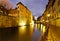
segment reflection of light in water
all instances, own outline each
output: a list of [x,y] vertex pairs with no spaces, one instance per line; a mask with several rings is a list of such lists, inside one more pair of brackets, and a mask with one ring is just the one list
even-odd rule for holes
[[37,24],[35,24],[34,28],[35,26],[35,30],[37,30]]
[[[24,33],[28,32],[31,34],[32,34],[34,29],[34,25],[29,25],[31,26],[23,26],[19,27],[19,33],[22,34],[26,34]],[[28,28],[28,31],[27,30]]]
[[37,24],[37,28],[40,29],[40,24]]
[[43,34],[45,31],[45,26],[43,26]]
[[30,34],[32,35],[34,29],[34,25],[31,25],[30,28]]
[[34,26],[32,25],[28,26],[25,26],[19,27],[19,40],[22,41],[28,41],[32,38]]
[[19,27],[19,33],[24,34],[26,31],[26,26],[21,26],[23,27]]
[[41,31],[43,27],[43,26],[41,23]]
[[41,31],[44,33],[46,30],[44,25],[42,23],[41,25]]
[[30,25],[30,29],[33,29],[34,27],[34,25]]
[[30,28],[31,32],[34,28],[34,25],[31,25]]

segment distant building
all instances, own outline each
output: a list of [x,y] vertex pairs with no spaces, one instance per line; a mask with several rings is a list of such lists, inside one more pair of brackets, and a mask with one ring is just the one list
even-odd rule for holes
[[42,15],[41,17],[40,15],[37,19],[37,21],[41,20]]

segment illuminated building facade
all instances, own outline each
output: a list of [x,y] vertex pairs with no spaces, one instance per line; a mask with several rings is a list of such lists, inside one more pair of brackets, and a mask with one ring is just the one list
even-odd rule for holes
[[14,9],[11,9],[7,10],[4,6],[0,6],[0,27],[11,27],[22,26],[27,25],[34,24],[32,13],[29,9],[20,2],[16,5],[18,6]]
[[[48,5],[47,3],[46,9],[43,14],[41,18],[42,20],[44,19],[44,22],[48,22],[48,23],[53,25],[60,26],[60,1],[58,0],[49,0]],[[42,18],[42,17],[43,17],[43,18]]]
[[7,15],[17,17],[18,16],[18,12],[17,9],[10,9],[8,12],[10,13]]
[[20,2],[18,4],[17,2],[17,7],[18,8],[9,10],[9,14],[7,15],[12,16],[18,17],[19,23],[18,21],[19,25],[28,25],[32,24],[33,19],[32,12],[25,6]]

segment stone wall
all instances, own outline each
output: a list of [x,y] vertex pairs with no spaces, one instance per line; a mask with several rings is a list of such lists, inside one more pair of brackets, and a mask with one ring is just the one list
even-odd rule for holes
[[7,27],[14,27],[18,26],[18,17],[7,16],[1,15],[0,16],[0,28]]

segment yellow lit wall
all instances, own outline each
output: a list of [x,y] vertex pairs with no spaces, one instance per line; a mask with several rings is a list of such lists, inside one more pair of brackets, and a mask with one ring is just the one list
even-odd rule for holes
[[22,21],[27,25],[29,25],[33,17],[32,18],[32,14],[30,10],[25,6],[21,3],[20,2],[17,6],[18,8],[17,9],[19,12],[19,16],[20,20],[19,18],[19,23],[23,22]]
[[[59,22],[60,18],[59,19],[60,16],[60,4],[59,6],[60,3],[57,2],[60,2],[59,0],[55,0],[53,5],[53,0],[49,0],[49,2],[46,7],[46,9],[42,16],[43,16],[44,20],[50,20],[51,23],[50,24],[58,26],[60,25],[60,20]],[[49,14],[50,14],[50,17],[46,16]],[[58,19],[57,20],[57,18],[58,18]]]

